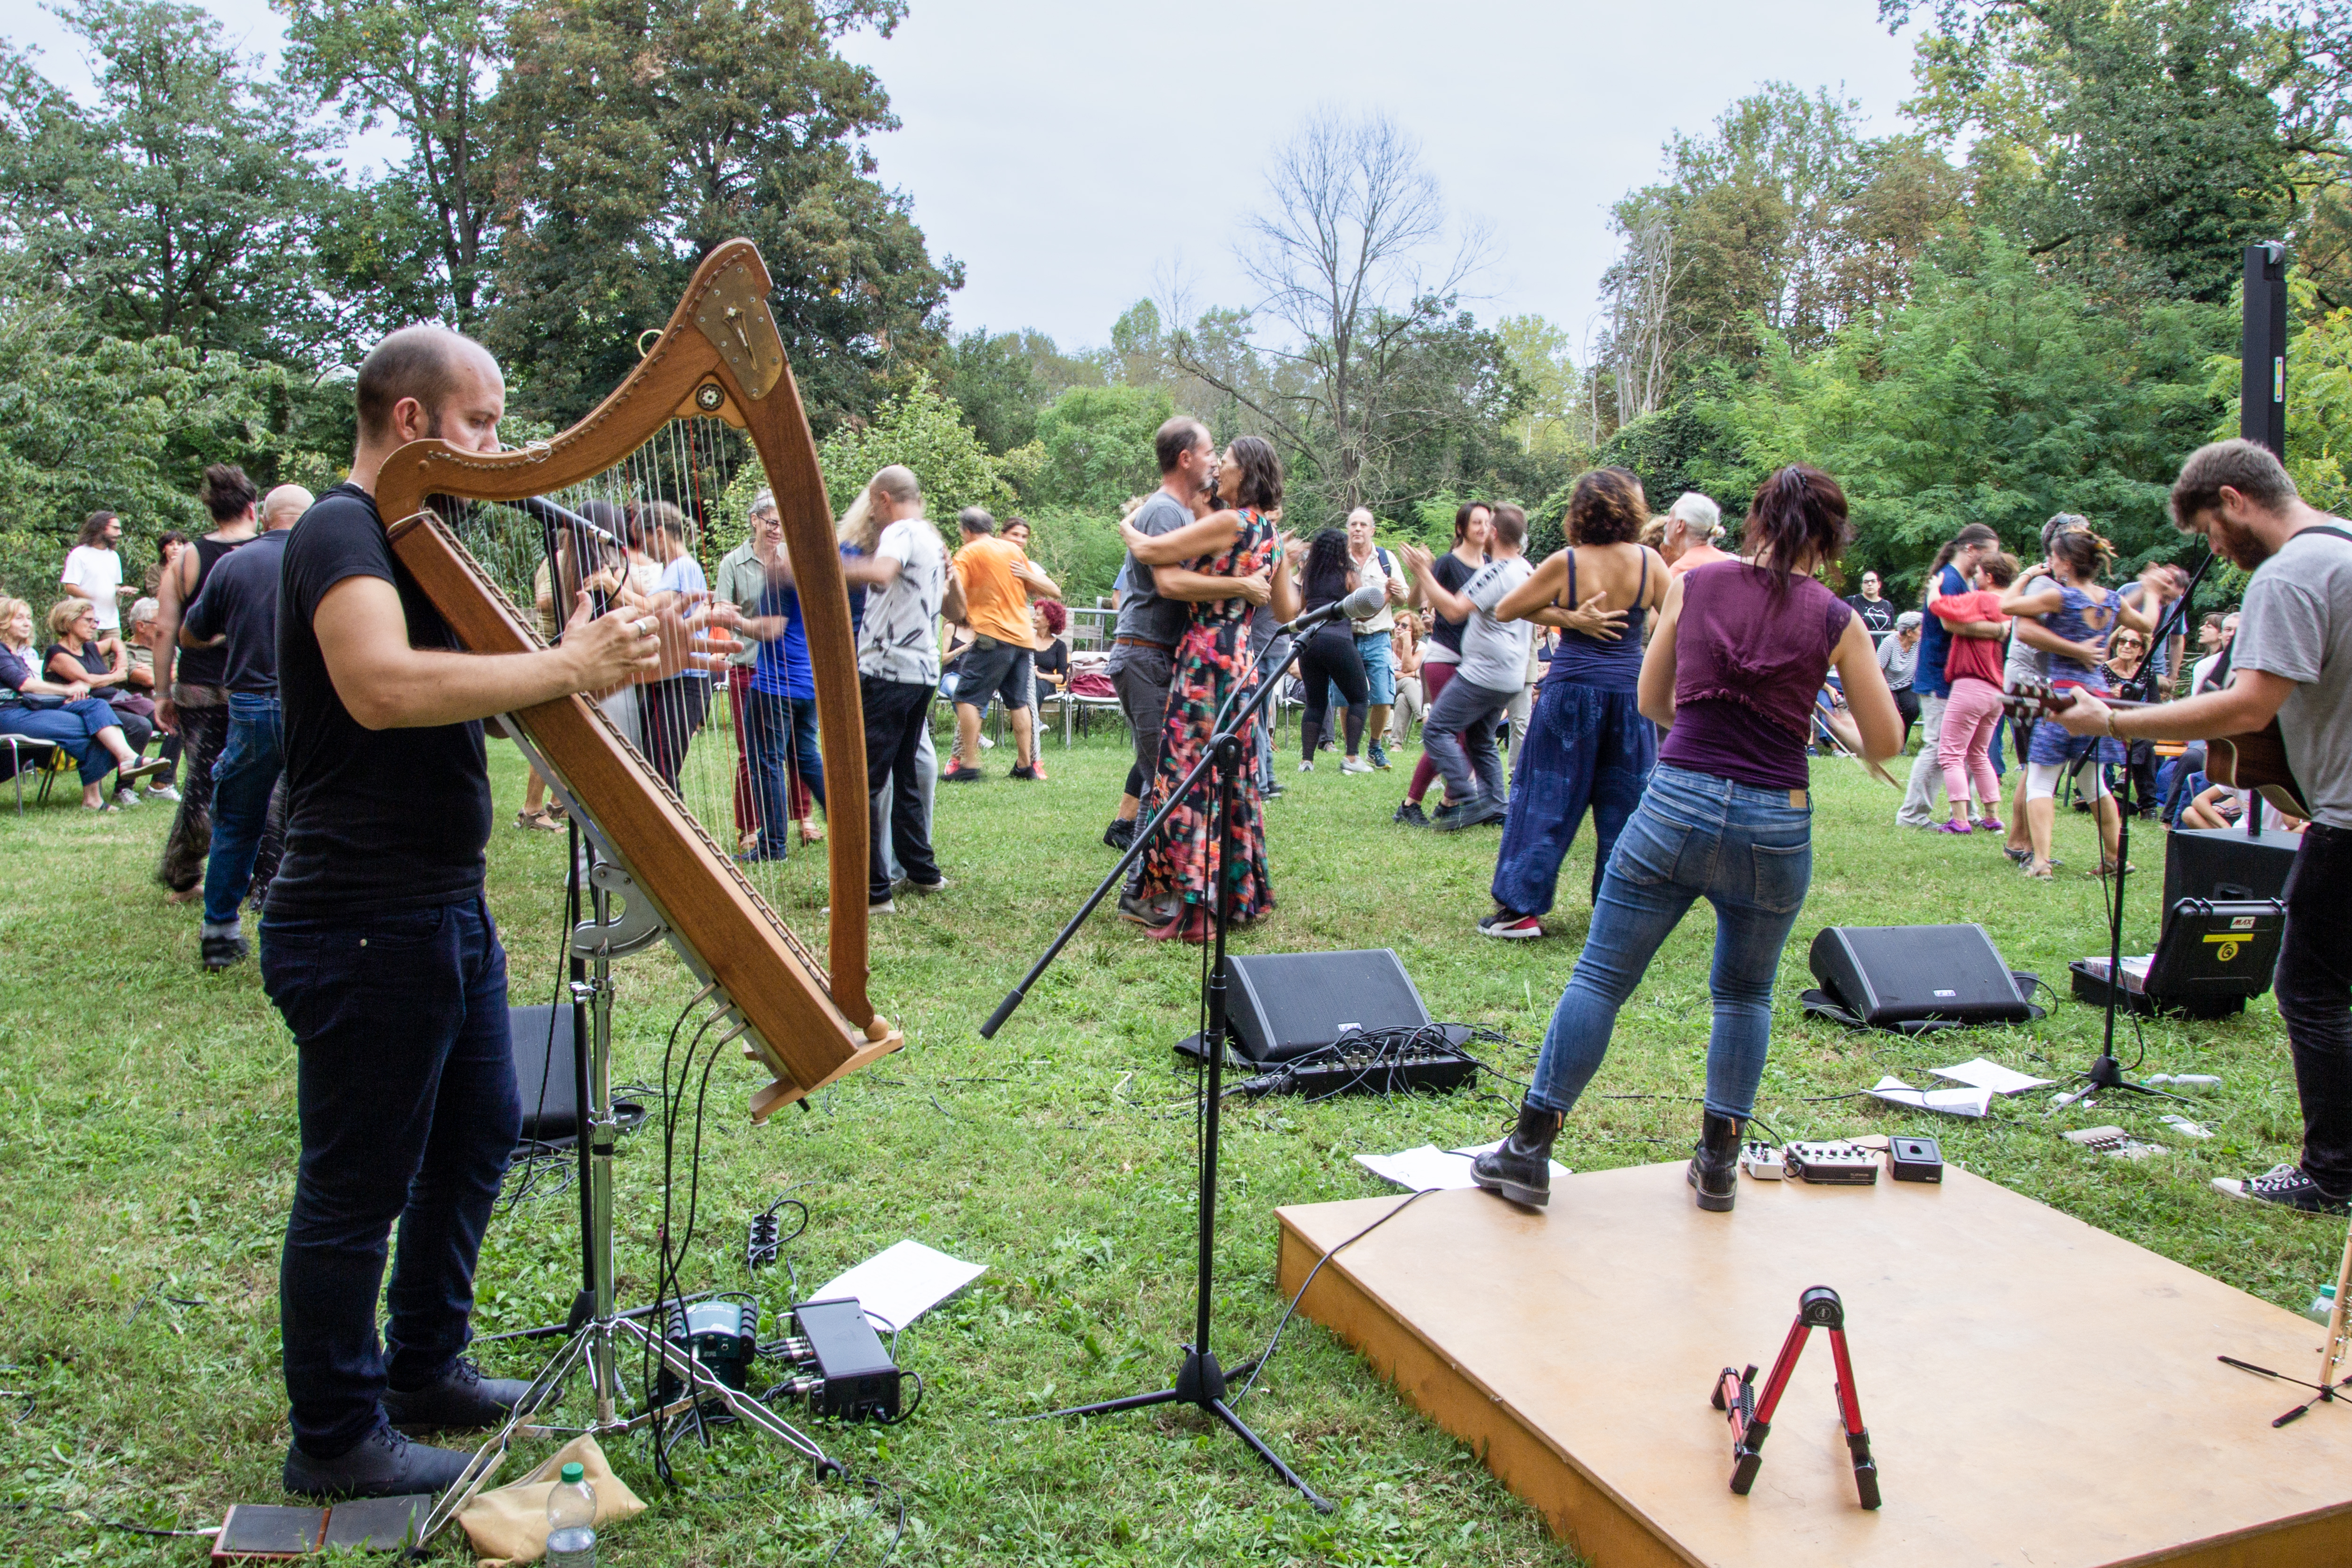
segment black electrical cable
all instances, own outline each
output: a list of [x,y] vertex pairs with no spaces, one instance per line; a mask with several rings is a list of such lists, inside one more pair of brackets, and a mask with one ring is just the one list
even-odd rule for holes
[[220,1532],[219,1526],[190,1530],[151,1527],[94,1516],[86,1511],[43,1503],[11,1501],[0,1503],[0,1507],[29,1512],[46,1512],[72,1519],[87,1526],[158,1538],[216,1538]]
[[1430,1194],[1444,1188],[1427,1188],[1409,1195],[1375,1220],[1324,1252],[1313,1265],[1276,1325],[1265,1347],[1255,1362],[1241,1389],[1227,1403],[1228,1408],[1237,1407],[1255,1385],[1261,1373],[1276,1353],[1282,1334],[1322,1267],[1338,1254]]
[[870,1475],[858,1478],[873,1493],[873,1501],[866,1514],[849,1524],[824,1562],[823,1568],[828,1568],[839,1559],[859,1525],[879,1516],[883,1492],[887,1491],[895,1503],[897,1511],[896,1530],[890,1544],[879,1563],[887,1563],[897,1553],[906,1533],[906,1510],[902,1494],[876,1477]]

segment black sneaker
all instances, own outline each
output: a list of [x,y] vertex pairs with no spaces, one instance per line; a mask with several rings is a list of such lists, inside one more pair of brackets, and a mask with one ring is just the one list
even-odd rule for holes
[[241,935],[206,936],[201,940],[201,958],[203,967],[207,973],[219,973],[250,957],[249,945]]
[[319,1459],[290,1444],[282,1472],[282,1485],[289,1494],[319,1500],[442,1493],[449,1489],[465,1473],[473,1455],[415,1443],[389,1427],[381,1427],[349,1451],[331,1459]]
[[1430,820],[1419,802],[1409,800],[1402,801],[1392,815],[1392,821],[1399,824],[1425,828],[1431,826]]
[[1460,804],[1447,800],[1428,813],[1430,824],[1433,826],[1447,821],[1458,813],[1461,809]]
[[2279,1164],[2263,1175],[2248,1178],[2215,1177],[2210,1185],[2228,1195],[2305,1212],[2342,1216],[2352,1213],[2352,1196],[2330,1196],[2294,1164]]
[[1019,780],[1035,781],[1038,777],[1034,765],[1015,765],[1009,772],[1010,778]]
[[940,775],[940,782],[961,782],[976,781],[984,778],[983,772],[975,767],[952,767]]
[[1132,847],[1137,824],[1131,820],[1114,820],[1102,835],[1102,841],[1115,851],[1123,853]]
[[391,1426],[407,1432],[475,1429],[502,1425],[530,1386],[522,1380],[485,1378],[472,1360],[459,1357],[437,1381],[419,1390],[404,1391],[387,1388],[381,1400]]

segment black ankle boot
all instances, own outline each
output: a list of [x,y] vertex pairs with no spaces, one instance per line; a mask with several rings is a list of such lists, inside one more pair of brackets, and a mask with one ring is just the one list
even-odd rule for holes
[[1549,1204],[1550,1150],[1564,1120],[1559,1113],[1538,1109],[1523,1103],[1514,1130],[1498,1149],[1474,1158],[1473,1176],[1477,1185],[1524,1207],[1541,1207]]
[[1687,1170],[1687,1181],[1696,1189],[1697,1207],[1706,1211],[1722,1212],[1734,1208],[1738,1155],[1746,1121],[1708,1111],[1704,1115],[1702,1134]]

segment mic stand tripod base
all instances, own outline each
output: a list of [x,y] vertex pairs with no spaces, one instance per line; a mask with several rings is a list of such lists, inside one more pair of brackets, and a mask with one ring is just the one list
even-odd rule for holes
[[2112,1055],[2101,1054],[2088,1068],[2074,1075],[2074,1080],[2084,1082],[2083,1097],[2098,1091],[2120,1090],[2149,1097],[2172,1099],[2182,1103],[2188,1103],[2186,1097],[2131,1082],[2125,1078],[2119,1063]]
[[[1171,1404],[1189,1404],[1218,1418],[1320,1513],[1331,1513],[1335,1508],[1282,1459],[1225,1403],[1228,1378],[1213,1354],[1184,1345],[1185,1356],[1172,1388],[1050,1412],[1035,1419],[1104,1415]],[[1247,1375],[1254,1364],[1234,1369],[1236,1375]]]

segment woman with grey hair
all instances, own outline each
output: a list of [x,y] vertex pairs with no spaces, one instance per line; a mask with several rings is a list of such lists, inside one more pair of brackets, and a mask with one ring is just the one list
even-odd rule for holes
[[1924,617],[1920,611],[1908,611],[1896,616],[1892,632],[1878,643],[1877,660],[1893,693],[1904,724],[1904,745],[1907,747],[1910,733],[1919,716],[1919,705],[1913,685]]

